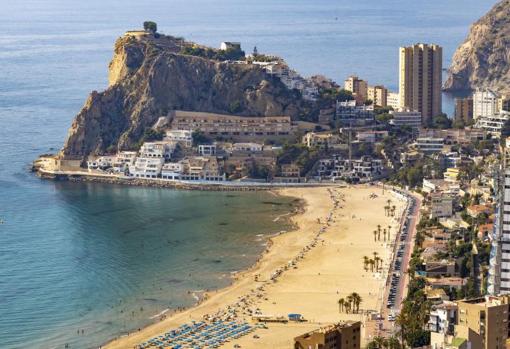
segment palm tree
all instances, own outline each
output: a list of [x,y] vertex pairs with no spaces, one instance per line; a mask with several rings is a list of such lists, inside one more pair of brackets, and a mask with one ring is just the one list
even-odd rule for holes
[[366,256],[363,257],[364,263],[364,267],[365,271],[368,271],[369,258]]
[[385,229],[383,230],[384,242],[386,241],[387,230]]
[[397,316],[396,319],[396,323],[399,327],[399,331],[401,339],[400,341],[401,343],[401,348],[404,349],[405,347],[405,338],[408,320],[404,312],[400,312]]
[[346,314],[347,313],[349,313],[351,309],[351,306],[349,302],[346,302],[344,306]]
[[371,272],[375,271],[374,270],[375,261],[373,259],[369,259],[370,269],[371,267]]
[[387,228],[388,235],[388,239],[390,239],[390,235],[391,227],[389,224]]
[[389,207],[386,205],[385,207],[384,205],[385,215],[386,216],[387,216],[389,211]]
[[376,256],[374,259],[376,264],[376,271],[379,271],[379,261],[381,260],[380,257]]
[[360,295],[358,293],[354,292],[349,296],[352,298],[353,306],[353,310],[354,308],[356,313],[360,312],[359,311],[359,308],[362,301],[362,299]]
[[380,237],[381,228],[381,225],[377,225],[377,230]]
[[380,229],[378,232],[378,241],[380,241],[381,233]]
[[374,237],[374,241],[377,241],[377,230],[375,230],[373,231]]
[[392,215],[393,216],[395,216],[396,207],[394,204],[391,209]]
[[400,349],[401,347],[399,341],[395,336],[391,336],[385,341],[387,342],[386,344],[388,349]]
[[385,338],[380,336],[375,336],[373,340],[375,347],[376,348],[380,349],[385,348],[387,343]]
[[352,294],[351,294],[347,296],[347,299],[346,297],[349,307],[349,309],[354,310],[354,299]]
[[339,309],[340,314],[344,308],[345,302],[344,298],[340,298],[338,301]]

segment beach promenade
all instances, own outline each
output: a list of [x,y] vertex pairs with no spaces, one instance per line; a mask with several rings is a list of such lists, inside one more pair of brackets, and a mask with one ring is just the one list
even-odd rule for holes
[[[118,349],[132,348],[148,340],[185,324],[206,319],[218,319],[243,322],[255,326],[254,316],[279,317],[286,318],[289,313],[300,313],[307,321],[301,322],[267,323],[265,328],[257,328],[248,334],[225,343],[221,348],[233,348],[236,344],[244,348],[292,348],[294,337],[324,325],[342,320],[362,320],[362,337],[365,337],[365,324],[371,312],[376,313],[381,309],[385,282],[391,254],[391,243],[398,229],[399,218],[405,203],[388,190],[383,193],[379,186],[354,186],[345,188],[333,187],[303,188],[290,188],[278,190],[278,194],[301,198],[305,203],[304,212],[292,217],[298,228],[294,231],[273,237],[269,248],[253,268],[237,275],[232,285],[224,289],[208,294],[199,305],[175,314],[166,313],[168,317],[157,323],[109,343],[104,348]],[[345,299],[355,291],[362,299],[358,313],[341,311],[338,302],[340,298]],[[379,272],[364,264],[364,255],[370,259],[381,258]],[[384,242],[383,234],[374,234],[378,226],[391,232]],[[393,216],[386,213],[384,207],[388,205],[388,199],[396,209]]]

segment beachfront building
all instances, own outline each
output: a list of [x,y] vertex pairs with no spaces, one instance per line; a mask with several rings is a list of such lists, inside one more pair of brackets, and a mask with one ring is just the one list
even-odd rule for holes
[[406,47],[400,47],[399,54],[400,58],[399,83],[399,87],[400,103],[401,107],[421,112],[423,125],[427,125],[436,116],[442,113],[442,47],[434,44],[416,44]]
[[350,101],[337,101],[336,108],[336,121],[342,126],[360,126],[372,123],[374,120],[374,112],[372,106],[357,105],[355,99]]
[[137,154],[135,151],[122,151],[118,153],[117,154],[114,161],[112,165],[113,170],[116,172],[123,173],[128,170],[130,165],[134,164]]
[[226,176],[220,167],[220,165],[217,160],[215,156],[207,157],[203,156],[201,157],[189,157],[182,160],[180,162],[182,166],[182,171],[180,179],[188,181],[226,181]]
[[183,165],[179,162],[168,162],[170,163],[166,163],[162,166],[161,173],[161,178],[171,180],[179,180],[181,179],[181,175],[183,171]]
[[186,130],[201,131],[207,136],[213,138],[219,137],[226,138],[230,138],[236,141],[263,140],[269,139],[280,140],[288,138],[293,132],[290,116],[254,117],[247,117],[199,112],[181,111],[172,111],[172,129],[177,130]]
[[137,178],[150,178],[152,179],[160,177],[162,167],[165,161],[163,157],[137,157],[135,163],[129,166],[129,176]]
[[116,156],[108,155],[104,155],[106,156],[101,156],[97,157],[93,156],[90,156],[87,161],[87,168],[90,170],[105,170],[111,168],[116,160]]
[[373,158],[369,156],[363,156],[358,159],[346,159],[339,155],[334,155],[333,157],[319,160],[317,171],[318,177],[322,179],[344,179],[359,182],[367,182],[381,177],[384,172],[384,168],[382,160]]
[[294,338],[294,349],[344,349],[359,349],[361,342],[361,322],[357,322],[349,321],[323,327]]
[[190,130],[175,130],[171,129],[166,131],[166,134],[164,140],[172,143],[176,143],[186,148],[188,148],[192,147],[193,142],[192,131]]
[[155,142],[144,142],[140,150],[140,158],[159,158],[170,159],[170,158],[176,146],[168,142],[164,141],[159,141]]
[[422,123],[422,116],[420,112],[414,111],[393,111],[391,112],[393,119],[389,122],[396,127],[409,127],[413,129],[417,129],[421,127]]

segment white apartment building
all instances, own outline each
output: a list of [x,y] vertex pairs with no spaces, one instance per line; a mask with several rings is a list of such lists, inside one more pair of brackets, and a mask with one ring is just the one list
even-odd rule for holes
[[133,177],[140,178],[158,178],[161,173],[161,170],[164,163],[164,157],[138,157],[135,162],[135,163],[129,166],[129,175]]
[[380,176],[383,172],[384,168],[382,160],[374,159],[369,156],[363,156],[358,159],[345,159],[339,155],[334,155],[332,158],[319,160],[319,164],[317,172],[318,176],[322,178],[337,179],[344,178],[361,181],[370,181]]
[[116,156],[102,156],[98,157],[89,157],[88,161],[87,162],[87,166],[89,170],[94,170],[99,169],[104,170],[112,167],[116,159]]
[[242,152],[262,152],[263,150],[263,145],[258,143],[235,143],[231,146],[233,151]]
[[122,172],[126,171],[129,167],[129,165],[131,165],[135,162],[137,153],[134,151],[122,151],[118,153],[117,154],[115,160],[112,165],[114,171],[118,172]]
[[[388,107],[392,107],[395,111],[397,111],[401,108],[400,103],[400,97],[399,93],[392,92],[388,92],[387,97],[387,105]],[[421,118],[421,113],[420,116]]]
[[426,328],[431,332],[431,347],[434,349],[443,349],[445,341],[447,335],[452,335],[454,332],[454,326],[457,320],[458,314],[458,307],[456,303],[448,301],[444,301],[443,303],[432,306],[429,315],[429,320]]
[[505,111],[501,111],[498,113],[493,115],[487,116],[482,116],[478,117],[475,127],[482,129],[494,136],[499,137],[502,129],[505,123],[510,117],[510,112]]
[[484,90],[476,90],[473,94],[473,117],[475,121],[481,117],[490,117],[498,114],[499,110],[498,106],[499,102],[499,95],[495,92],[491,90],[488,89]]
[[420,128],[422,124],[422,116],[420,112],[416,111],[393,111],[391,114],[393,115],[393,119],[391,120],[391,124],[397,127],[407,126],[416,129]]
[[183,171],[183,166],[180,162],[174,163],[170,162],[172,163],[165,163],[162,167],[161,172],[161,176],[163,179],[178,180],[181,178],[181,175]]
[[420,137],[422,138],[417,138],[416,143],[416,148],[420,151],[424,153],[432,153],[441,152],[443,148],[444,144],[444,139],[442,138],[426,137]]
[[177,143],[187,148],[193,147],[192,146],[193,140],[192,135],[192,131],[190,130],[167,130],[166,133],[164,140],[170,142]]
[[140,157],[145,158],[159,158],[170,159],[171,155],[174,150],[174,145],[168,142],[162,141],[157,142],[145,142],[140,149]]
[[216,155],[217,151],[217,147],[216,143],[212,143],[214,144],[202,144],[198,146],[198,151],[200,155],[205,156],[211,156]]

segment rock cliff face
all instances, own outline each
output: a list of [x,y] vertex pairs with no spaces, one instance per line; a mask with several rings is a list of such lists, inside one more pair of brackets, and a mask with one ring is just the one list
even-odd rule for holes
[[146,129],[154,125],[158,118],[172,110],[184,110],[223,113],[232,113],[235,105],[235,115],[269,116],[286,115],[296,118],[305,104],[298,92],[287,89],[278,79],[269,79],[266,74],[260,67],[249,64],[236,64],[216,61],[196,56],[180,54],[181,46],[190,44],[169,36],[160,36],[156,38],[149,36],[141,37],[125,36],[118,39],[115,45],[114,56],[109,67],[109,87],[103,92],[92,92],[81,111],[75,118],[69,131],[61,156],[67,159],[82,159],[91,154],[100,154],[121,149],[130,149],[141,137]]
[[479,87],[493,89],[502,93],[510,93],[510,0],[503,0],[496,5],[484,16],[472,25],[469,35],[463,44],[456,50],[449,71],[449,75],[444,87],[449,91],[456,91],[471,90]]

